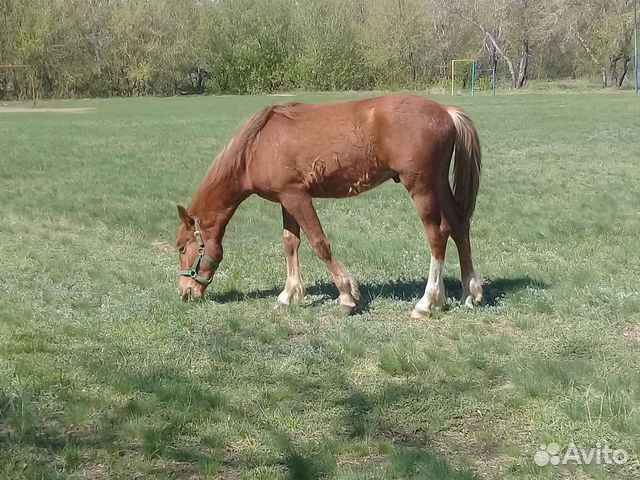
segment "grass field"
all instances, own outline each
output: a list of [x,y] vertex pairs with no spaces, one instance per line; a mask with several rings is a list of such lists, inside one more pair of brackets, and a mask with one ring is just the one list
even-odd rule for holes
[[[360,279],[363,296],[358,314],[344,318],[336,302],[337,293],[323,265],[303,242],[301,264],[309,294],[304,305],[275,311],[270,309],[286,278],[279,206],[254,197],[242,205],[227,230],[224,260],[204,303],[182,304],[177,296],[177,257],[171,248],[178,219],[175,203],[187,203],[203,173],[242,119],[264,104],[292,100],[265,96],[94,100],[41,103],[44,108],[90,108],[83,113],[0,113],[0,479],[162,479],[185,478],[262,479],[467,479],[636,478],[640,477],[640,102],[630,94],[543,93],[435,99],[465,107],[475,120],[483,143],[485,170],[472,231],[477,268],[486,278],[487,305],[473,311],[459,306],[458,256],[451,242],[446,264],[448,308],[423,321],[410,320],[409,313],[424,288],[429,256],[423,229],[405,190],[392,182],[354,199],[316,202],[336,256]],[[554,443],[591,449],[599,442],[629,452],[625,465],[537,466],[532,459],[541,444]],[[357,95],[303,94],[294,100],[327,101]]]

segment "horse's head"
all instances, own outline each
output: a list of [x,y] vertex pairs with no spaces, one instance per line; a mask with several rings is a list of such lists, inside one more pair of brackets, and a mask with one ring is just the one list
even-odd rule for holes
[[216,269],[219,263],[207,254],[205,244],[197,218],[191,217],[183,206],[177,205],[178,210],[181,221],[176,234],[176,244],[179,254],[179,292],[182,300],[201,299],[207,287],[211,282]]

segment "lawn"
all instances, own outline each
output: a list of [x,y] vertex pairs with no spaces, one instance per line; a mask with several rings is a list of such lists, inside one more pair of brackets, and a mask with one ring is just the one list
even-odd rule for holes
[[[42,108],[83,108],[75,113],[0,113],[0,479],[201,479],[467,479],[638,478],[640,474],[640,101],[629,93],[544,93],[434,99],[466,108],[476,123],[484,149],[484,173],[471,233],[477,269],[485,277],[486,305],[473,310],[460,306],[459,266],[454,244],[450,242],[446,263],[447,308],[421,321],[409,319],[411,310],[423,290],[429,262],[428,244],[410,198],[402,186],[391,182],[356,198],[315,203],[336,255],[361,282],[362,297],[357,315],[345,317],[336,303],[337,291],[323,265],[303,241],[300,265],[309,294],[303,306],[271,309],[285,279],[280,207],[255,197],[242,205],[226,231],[224,260],[204,303],[181,303],[177,293],[177,257],[171,246],[178,219],[175,203],[186,204],[205,170],[241,121],[262,105],[282,101],[329,101],[363,94],[301,94],[287,99],[267,96],[114,99],[42,102]],[[625,465],[536,465],[532,459],[541,446],[553,443],[591,449],[598,443],[628,452]]]

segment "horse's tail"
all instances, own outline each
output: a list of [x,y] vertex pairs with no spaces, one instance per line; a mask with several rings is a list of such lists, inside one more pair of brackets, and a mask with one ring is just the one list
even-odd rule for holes
[[472,121],[462,109],[447,106],[448,113],[452,119],[455,127],[455,132],[453,190],[455,198],[461,209],[465,220],[470,220],[474,212],[479,186],[479,181],[481,170],[481,148],[477,132]]

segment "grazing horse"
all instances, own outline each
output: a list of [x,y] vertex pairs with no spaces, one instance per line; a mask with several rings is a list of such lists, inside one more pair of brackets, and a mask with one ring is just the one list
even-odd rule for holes
[[[477,133],[472,121],[461,109],[445,106],[418,96],[395,94],[375,98],[324,104],[291,103],[264,107],[249,119],[231,139],[204,176],[188,208],[178,206],[180,221],[176,241],[180,264],[179,293],[184,300],[201,298],[223,256],[222,239],[227,225],[240,203],[253,194],[282,205],[287,274],[284,288],[277,298],[282,305],[300,303],[305,295],[298,260],[301,227],[319,258],[325,263],[337,286],[341,307],[349,313],[355,309],[359,294],[357,282],[334,257],[313,205],[312,198],[342,198],[357,195],[392,179],[397,183],[401,182],[411,195],[425,229],[431,249],[431,261],[425,293],[413,309],[412,318],[422,318],[433,308],[443,306],[445,299],[443,268],[447,241],[450,235],[456,243],[460,260],[464,304],[471,306],[482,301],[482,281],[474,272],[469,235],[470,221],[476,203],[481,167],[481,151]],[[451,159],[454,158],[453,189],[448,181]]]

